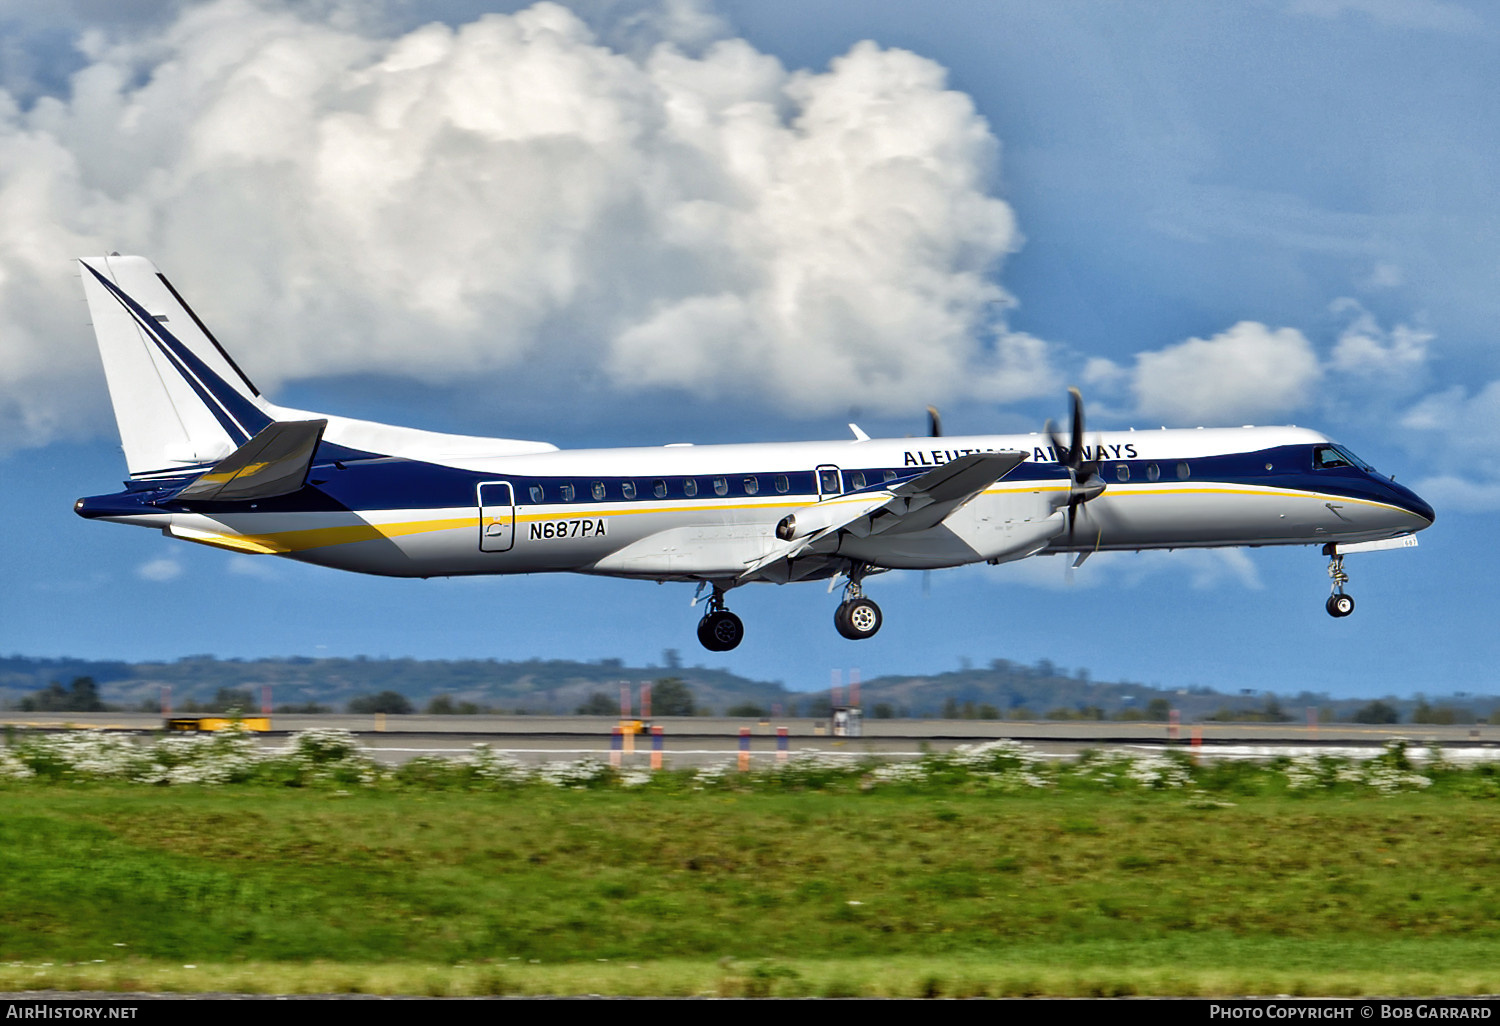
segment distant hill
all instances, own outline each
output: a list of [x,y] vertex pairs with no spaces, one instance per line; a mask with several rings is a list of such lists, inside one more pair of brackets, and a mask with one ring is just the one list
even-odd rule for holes
[[[1303,691],[1293,694],[1275,694],[1269,691],[1229,694],[1204,687],[1165,689],[1128,681],[1094,681],[1086,669],[1070,673],[1045,658],[1030,666],[998,658],[982,669],[969,668],[928,675],[898,675],[875,677],[861,685],[860,703],[866,716],[1032,719],[1162,719],[1161,710],[1177,710],[1185,723],[1212,720],[1305,722],[1310,708],[1322,722],[1350,721],[1377,701],[1376,695],[1335,700],[1325,693]],[[1398,722],[1470,722],[1498,716],[1500,696],[1464,694],[1439,698],[1400,699],[1384,695],[1380,700],[1397,714]],[[810,696],[826,707],[830,692],[824,691]]]
[[[700,712],[715,714],[751,707],[786,716],[821,716],[830,708],[831,692],[791,692],[780,682],[755,681],[724,670],[682,666],[675,651],[667,651],[662,666],[630,667],[616,659],[582,662],[563,660],[440,660],[295,657],[243,660],[193,654],[167,663],[0,657],[0,707],[11,708],[55,682],[65,685],[77,677],[92,677],[102,701],[121,708],[155,708],[163,686],[169,686],[174,707],[210,702],[223,690],[246,693],[258,707],[263,686],[270,686],[275,706],[318,704],[341,712],[350,700],[393,690],[420,710],[435,698],[510,714],[570,714],[592,701],[617,708],[620,684],[627,684],[636,695],[641,684],[677,677],[689,687]],[[1127,681],[1094,681],[1087,670],[1068,671],[1044,659],[1030,666],[996,658],[987,666],[926,675],[883,675],[862,683],[860,703],[869,717],[1161,719],[1167,709],[1179,709],[1184,722],[1214,719],[1303,721],[1311,707],[1323,721],[1349,720],[1375,703],[1376,696],[1335,700],[1323,693],[1229,695],[1206,688],[1167,690]],[[1487,694],[1428,699],[1380,699],[1402,723],[1428,716],[1446,716],[1459,723],[1499,716],[1500,700]],[[841,704],[849,702],[847,687],[839,695]]]
[[170,662],[134,663],[64,659],[0,658],[0,703],[13,708],[23,696],[82,675],[93,677],[105,702],[129,709],[158,703],[162,686],[170,686],[173,705],[211,700],[221,689],[248,691],[258,706],[263,686],[271,686],[274,705],[317,703],[341,710],[352,698],[387,691],[399,692],[419,709],[438,696],[508,713],[545,714],[572,713],[598,692],[617,704],[622,682],[636,692],[641,684],[672,676],[683,680],[690,688],[699,706],[717,712],[742,704],[785,708],[805,697],[787,691],[782,684],[751,680],[722,670],[676,666],[625,667],[620,660],[607,659],[589,663],[561,660],[500,661],[290,657],[252,660],[223,659],[196,654]]

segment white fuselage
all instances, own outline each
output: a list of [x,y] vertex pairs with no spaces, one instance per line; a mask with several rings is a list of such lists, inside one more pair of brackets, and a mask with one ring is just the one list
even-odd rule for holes
[[[390,460],[316,468],[312,481],[345,508],[173,512],[110,518],[165,529],[170,535],[243,551],[267,552],[350,571],[401,576],[429,576],[569,571],[655,579],[732,580],[779,544],[775,527],[786,515],[812,507],[868,504],[888,481],[910,478],[970,452],[1022,451],[1027,461],[929,529],[882,537],[844,537],[836,550],[785,574],[786,581],[826,575],[840,562],[860,561],[874,568],[927,568],[1016,559],[1038,552],[1348,542],[1385,538],[1425,527],[1428,521],[1381,488],[1351,488],[1347,476],[1319,475],[1298,456],[1325,436],[1293,427],[1103,433],[1089,449],[1107,488],[1080,508],[1070,539],[1064,532],[1069,479],[1043,435],[957,437],[559,451],[407,461],[423,468],[408,488],[378,485],[374,475],[391,472]],[[371,479],[350,489],[340,479],[359,475]],[[423,491],[447,493],[440,502],[422,502]],[[447,481],[440,490],[423,488],[427,479]]]

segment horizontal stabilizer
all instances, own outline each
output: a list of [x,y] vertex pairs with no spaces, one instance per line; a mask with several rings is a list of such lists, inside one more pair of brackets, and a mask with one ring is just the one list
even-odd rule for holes
[[320,419],[307,421],[273,422],[177,494],[174,500],[182,502],[234,502],[275,497],[295,492],[304,487],[310,465],[328,420]]

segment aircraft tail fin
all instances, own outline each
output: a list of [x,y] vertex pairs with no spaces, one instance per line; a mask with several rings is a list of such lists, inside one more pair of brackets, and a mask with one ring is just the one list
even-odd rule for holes
[[176,475],[200,470],[227,457],[272,423],[271,407],[157,268],[142,256],[111,256],[81,259],[83,284],[131,477],[136,478]]

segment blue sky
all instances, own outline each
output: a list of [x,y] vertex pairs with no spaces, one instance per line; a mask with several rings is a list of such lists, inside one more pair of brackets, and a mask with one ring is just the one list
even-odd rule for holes
[[[1197,4],[884,3],[285,4],[218,0],[170,5],[0,6],[0,514],[9,528],[0,611],[0,652],[128,658],[344,654],[660,660],[663,649],[798,688],[825,687],[830,668],[930,673],[999,657],[1089,668],[1095,677],[1180,687],[1394,694],[1488,691],[1497,654],[1492,516],[1500,503],[1500,362],[1491,336],[1500,303],[1500,123],[1492,114],[1500,18],[1489,5],[1387,0]],[[875,640],[850,644],[832,631],[833,598],[816,584],[735,592],[748,639],[732,654],[698,650],[688,588],[570,577],[384,581],[210,550],[74,518],[73,498],[112,490],[125,471],[70,258],[110,250],[151,255],[261,386],[282,404],[443,430],[588,446],[843,437],[851,415],[873,434],[921,433],[925,403],[940,403],[949,433],[1031,430],[1065,413],[1065,386],[1083,387],[1094,427],[1296,422],[1326,431],[1433,502],[1440,516],[1417,550],[1349,557],[1358,612],[1343,622],[1325,616],[1325,560],[1313,549],[1101,555],[1070,576],[1060,559],[872,580],[886,623]]]

